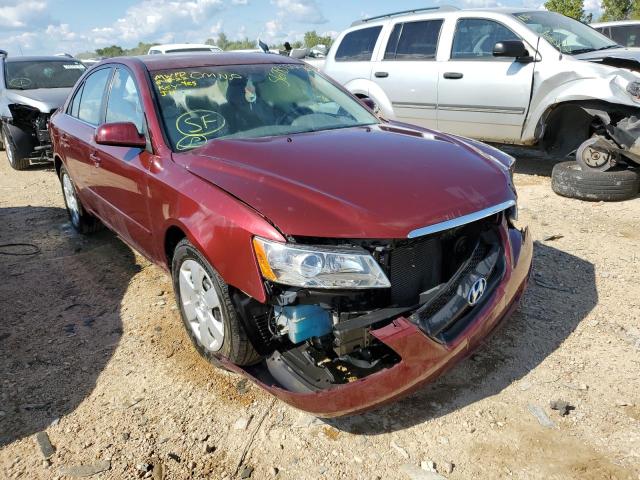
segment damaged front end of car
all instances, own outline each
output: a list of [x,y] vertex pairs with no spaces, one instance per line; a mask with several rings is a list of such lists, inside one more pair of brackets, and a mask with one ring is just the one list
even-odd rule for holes
[[225,365],[230,369],[247,374],[269,391],[292,405],[320,416],[331,417],[363,411],[408,393],[436,376],[473,350],[513,308],[525,288],[531,264],[532,246],[528,231],[515,228],[515,200],[475,214],[414,231],[406,239],[388,240],[293,238],[285,244],[254,237],[254,248],[267,293],[267,303],[259,303],[237,290],[233,296],[235,305],[256,349],[266,359],[257,365],[246,367]]
[[10,131],[12,141],[18,155],[24,158],[28,157],[37,161],[50,161],[52,158],[51,141],[48,128],[51,115],[55,110],[43,112],[37,108],[29,105],[16,103],[10,103],[8,106],[10,117],[4,119],[5,124]]

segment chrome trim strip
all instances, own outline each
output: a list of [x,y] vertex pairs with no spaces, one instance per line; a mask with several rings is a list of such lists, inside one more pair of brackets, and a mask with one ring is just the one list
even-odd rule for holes
[[510,200],[476,212],[428,226],[427,226],[413,230],[407,235],[407,238],[415,238],[440,232],[474,222],[506,210],[516,205],[516,200]]
[[522,114],[526,111],[524,108],[516,107],[485,106],[471,105],[465,105],[442,104],[438,105],[438,110],[471,112],[492,113],[515,114]]
[[392,105],[393,107],[404,108],[419,109],[423,109],[436,110],[436,104],[430,103],[424,103],[402,102],[393,102]]

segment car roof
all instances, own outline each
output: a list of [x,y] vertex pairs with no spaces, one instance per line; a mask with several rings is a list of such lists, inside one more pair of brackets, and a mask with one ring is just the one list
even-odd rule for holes
[[525,7],[500,7],[474,8],[462,9],[452,6],[445,5],[438,7],[428,7],[389,13],[358,20],[352,23],[350,27],[359,27],[369,25],[380,25],[390,20],[404,19],[416,16],[422,17],[433,16],[441,17],[443,15],[478,12],[495,13],[500,13],[510,15],[518,13],[535,12],[540,12],[544,10],[535,10]]
[[204,44],[184,43],[176,43],[174,44],[163,44],[153,45],[150,49],[168,50],[173,49],[196,48],[220,48],[215,45]]
[[132,57],[117,57],[105,60],[97,65],[117,62],[130,65],[134,63],[141,62],[149,71],[185,68],[200,67],[206,66],[210,67],[234,65],[271,64],[275,63],[282,64],[304,64],[303,61],[275,54],[255,53],[240,53],[226,52],[208,55],[196,54],[147,55]]
[[605,27],[609,26],[628,25],[640,25],[640,20],[622,20],[620,21],[598,22],[589,24],[592,27]]
[[10,56],[5,58],[6,63],[23,62],[39,62],[56,61],[60,62],[67,61],[65,62],[73,61],[80,62],[80,60],[74,58],[59,56]]

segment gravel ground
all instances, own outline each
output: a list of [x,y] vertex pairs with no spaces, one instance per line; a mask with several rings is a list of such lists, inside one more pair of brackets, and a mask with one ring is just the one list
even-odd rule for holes
[[[0,244],[23,242],[38,245],[38,254],[22,256],[6,255],[10,247],[0,247],[0,312],[0,478],[51,479],[92,475],[96,479],[230,479],[241,478],[268,479],[470,479],[640,479],[640,199],[617,204],[588,203],[557,197],[550,189],[551,162],[520,153],[515,180],[519,188],[521,221],[530,225],[535,241],[535,271],[521,308],[482,349],[437,381],[406,399],[364,415],[325,422],[291,408],[236,375],[217,370],[198,357],[182,328],[168,277],[108,232],[84,238],[74,233],[68,223],[57,179],[48,166],[15,173],[0,153]],[[551,409],[553,400],[569,403],[569,411]]]

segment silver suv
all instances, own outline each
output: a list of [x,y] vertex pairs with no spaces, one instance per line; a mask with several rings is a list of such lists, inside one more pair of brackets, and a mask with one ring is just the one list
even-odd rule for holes
[[640,49],[623,47],[586,25],[558,14],[540,10],[512,9],[486,9],[460,10],[453,7],[440,7],[401,12],[359,21],[340,34],[327,57],[324,70],[357,96],[373,100],[382,116],[477,139],[504,144],[539,145],[554,155],[567,155],[577,150],[577,159],[585,169],[607,170],[619,162],[640,162],[640,122],[638,115],[640,104]]

